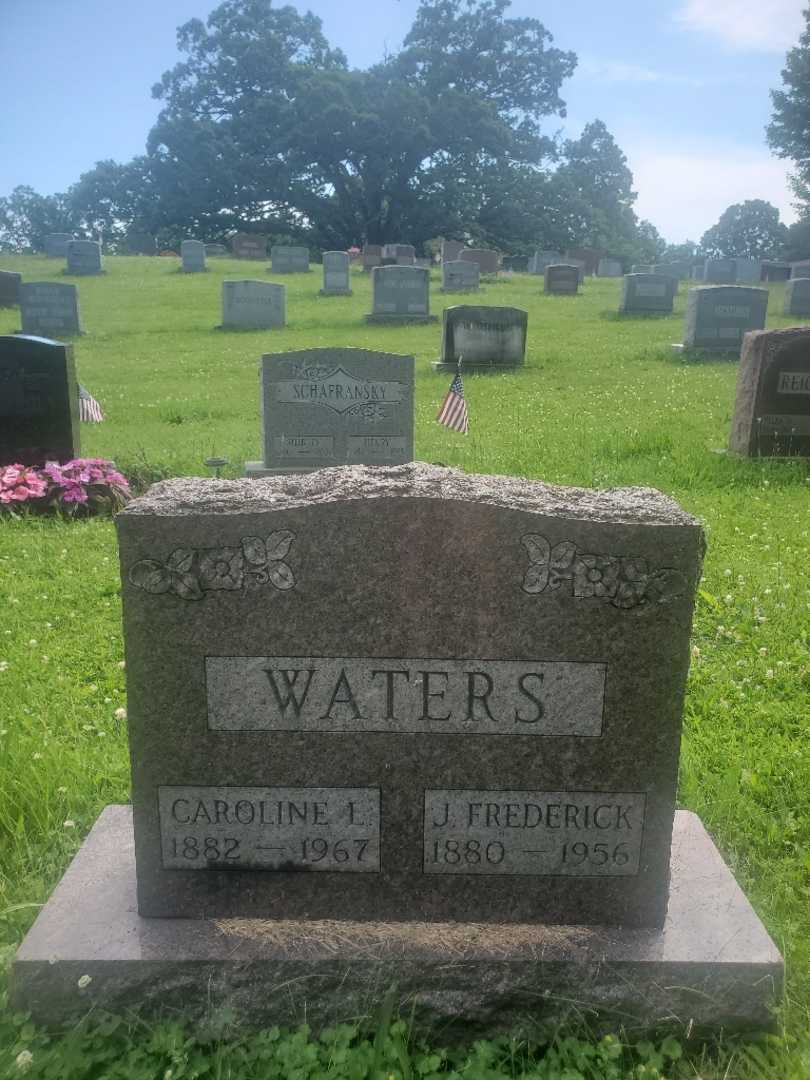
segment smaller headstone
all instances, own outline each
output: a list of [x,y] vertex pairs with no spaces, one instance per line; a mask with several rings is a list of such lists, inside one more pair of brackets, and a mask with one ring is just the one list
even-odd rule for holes
[[463,260],[446,261],[442,265],[442,292],[477,291],[480,286],[480,271],[477,263]]
[[531,258],[529,262],[529,273],[539,275],[544,273],[547,266],[560,264],[564,260],[560,252],[549,250],[538,250]]
[[464,243],[456,240],[443,240],[441,247],[441,259],[442,263],[447,262],[453,262],[458,260],[460,253],[464,248]]
[[238,258],[266,259],[267,254],[267,245],[268,237],[264,234],[237,233],[231,239],[231,250],[233,255]]
[[784,296],[783,315],[793,317],[810,317],[810,277],[806,278],[792,278],[786,283]]
[[747,332],[764,328],[769,295],[766,289],[737,286],[703,286],[689,290],[686,317],[686,327],[683,348],[739,353],[743,338]]
[[509,369],[521,366],[525,361],[528,315],[526,311],[511,307],[459,305],[443,310],[442,360],[433,364],[434,370],[457,370],[460,358],[463,369]]
[[255,280],[227,280],[222,283],[222,329],[261,329],[286,326],[286,286]]
[[737,280],[737,270],[736,259],[706,259],[704,266],[703,279],[706,284],[727,285],[733,285]]
[[352,296],[350,281],[350,259],[348,253],[344,251],[328,251],[323,253],[322,261],[323,267],[323,286],[319,293],[323,296]]
[[745,336],[737,385],[736,401],[729,446],[731,451],[748,456],[810,456],[810,328],[801,327],[750,333]]
[[788,281],[791,276],[791,268],[790,264],[771,260],[764,260],[761,265],[761,280],[767,282]]
[[609,277],[613,278],[622,276],[622,265],[619,260],[608,258],[601,258],[597,267],[597,277]]
[[87,240],[71,240],[67,246],[67,261],[65,273],[69,275],[95,275],[103,272],[103,264],[101,248],[101,244],[95,241]]
[[246,475],[254,478],[282,473],[301,473],[338,465],[398,465],[413,461],[414,399],[414,357],[350,348],[318,348],[263,356],[261,372],[262,395],[263,462],[246,462]]
[[310,271],[309,258],[309,249],[304,246],[282,245],[272,245],[271,250],[271,273],[301,273]]
[[544,289],[546,293],[558,295],[574,295],[578,292],[580,281],[580,268],[572,264],[551,264],[546,267],[544,274]]
[[42,466],[48,461],[64,462],[79,456],[79,401],[72,346],[36,336],[9,335],[0,337],[0,466],[15,464]]
[[759,283],[761,280],[762,265],[760,260],[741,258],[735,258],[736,274],[736,279],[737,283]]
[[500,262],[499,252],[489,249],[465,248],[459,255],[459,259],[463,261],[471,261],[477,263],[481,275],[496,275],[498,271]]
[[643,313],[672,313],[673,305],[676,284],[674,278],[668,275],[635,273],[624,276],[622,297],[619,310],[624,314]]
[[20,286],[22,283],[22,275],[19,273],[0,270],[0,307],[13,307],[19,305],[20,293]]
[[369,273],[377,266],[382,265],[382,245],[366,244],[363,249],[362,258],[363,271]]
[[54,233],[47,235],[44,239],[44,250],[47,257],[65,258],[67,254],[67,247],[68,243],[74,240],[74,235],[65,233]]
[[157,254],[157,242],[155,236],[146,232],[136,231],[127,234],[126,242],[127,246],[128,254],[153,256]]
[[226,256],[230,253],[225,245],[218,243],[206,243],[204,246],[206,257],[221,257]]
[[19,292],[22,334],[60,339],[65,336],[81,334],[77,285],[55,282],[22,282]]
[[181,242],[180,249],[182,261],[182,270],[187,273],[205,272],[207,268],[206,259],[206,248],[205,244],[197,240],[185,240]]
[[436,321],[436,316],[430,315],[429,300],[430,272],[422,268],[406,266],[379,266],[372,270],[373,311],[364,317],[368,323],[402,322],[427,322]]
[[810,276],[810,260],[806,260],[791,263],[791,278],[802,278]]

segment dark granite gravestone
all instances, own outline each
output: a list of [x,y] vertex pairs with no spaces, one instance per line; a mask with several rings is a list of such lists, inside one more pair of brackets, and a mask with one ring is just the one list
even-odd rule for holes
[[101,244],[95,241],[87,240],[71,240],[67,245],[65,273],[69,275],[97,275],[103,272],[103,264]]
[[28,335],[57,338],[81,334],[77,285],[54,282],[23,282],[20,286],[20,306],[22,333]]
[[810,317],[810,277],[807,278],[791,278],[785,285],[783,308],[783,315],[791,317]]
[[127,234],[126,243],[128,253],[134,255],[142,255],[153,256],[157,254],[157,242],[155,236],[145,231],[135,231]]
[[739,353],[744,335],[749,331],[764,328],[769,296],[767,289],[740,286],[702,286],[688,291],[685,334],[682,348]]
[[634,273],[624,276],[620,312],[627,314],[638,313],[672,313],[676,283],[675,279],[669,275],[657,274]]
[[320,291],[321,296],[352,296],[350,276],[350,258],[348,253],[344,251],[328,251],[323,253],[322,259],[323,273],[323,285]]
[[412,266],[415,265],[415,246],[407,244],[390,243],[383,246],[382,253],[383,264]]
[[62,233],[55,233],[47,235],[44,239],[44,248],[46,256],[50,257],[65,258],[67,254],[67,246],[69,242],[75,239],[72,234]]
[[205,253],[207,257],[221,257],[226,256],[230,253],[225,245],[218,243],[204,243]]
[[465,248],[459,253],[459,260],[464,261],[469,261],[477,263],[481,275],[496,275],[499,269],[500,259],[498,251],[488,249]]
[[453,240],[443,240],[441,247],[441,263],[458,261],[460,252],[464,249],[464,242]]
[[584,246],[566,250],[563,262],[572,264],[582,263],[584,268],[583,276],[595,276],[599,261],[603,257],[604,252],[588,246]]
[[765,282],[788,281],[791,276],[791,268],[790,264],[766,260],[761,263],[761,280]]
[[271,273],[297,273],[310,271],[309,258],[309,250],[306,246],[271,245]]
[[578,293],[581,278],[579,266],[570,264],[551,264],[546,266],[544,273],[544,291],[549,294],[564,295],[574,295]]
[[36,336],[10,335],[0,337],[0,466],[13,464],[43,465],[48,461],[69,461],[80,454],[78,398],[78,389],[71,346]]
[[379,266],[372,270],[373,311],[364,317],[368,323],[402,322],[427,322],[436,321],[436,316],[430,315],[429,298],[430,272],[423,268],[407,266]]
[[191,239],[182,241],[180,247],[180,251],[182,262],[182,270],[187,273],[193,273],[204,272],[207,270],[206,259],[206,245],[200,241]]
[[810,456],[810,327],[747,333],[744,340],[730,440],[730,451],[748,456]]
[[599,260],[597,267],[597,277],[607,277],[616,278],[622,276],[622,265],[620,261],[612,258],[604,257]]
[[286,326],[286,286],[255,280],[227,280],[222,282],[222,329],[260,329]]
[[444,309],[441,360],[433,365],[435,370],[456,370],[461,357],[463,370],[472,369],[508,370],[523,365],[525,361],[528,315],[525,311],[511,307],[459,305]]
[[20,286],[22,283],[22,275],[15,272],[0,270],[0,307],[14,307],[19,305],[20,299]]
[[323,467],[346,464],[391,465],[413,461],[414,395],[414,357],[350,348],[320,348],[263,356],[261,374],[263,461],[246,463],[246,475],[252,477],[307,472]]
[[478,291],[480,287],[480,271],[477,263],[463,260],[446,261],[442,265],[442,292]]
[[231,239],[231,252],[235,257],[242,258],[262,259],[266,258],[268,237],[264,234],[237,233]]
[[377,266],[382,265],[382,245],[365,244],[362,253],[362,263],[363,271],[369,273]]
[[544,274],[546,267],[550,265],[558,265],[563,262],[563,258],[560,252],[548,250],[537,250],[529,262],[529,272],[537,275]]
[[703,280],[706,284],[723,285],[733,285],[737,280],[737,272],[736,259],[706,259],[704,265]]

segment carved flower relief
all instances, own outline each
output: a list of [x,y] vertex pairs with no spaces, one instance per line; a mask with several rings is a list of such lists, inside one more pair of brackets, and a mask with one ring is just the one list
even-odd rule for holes
[[207,591],[228,590],[233,591],[248,587],[259,587],[270,583],[280,591],[291,589],[296,584],[292,569],[283,561],[295,539],[294,534],[287,531],[276,531],[264,540],[258,537],[247,537],[242,539],[239,547],[228,547],[197,549],[179,548],[172,552],[164,563],[149,559],[139,561],[130,568],[129,578],[133,585],[151,594],[171,592],[185,600],[201,600]]

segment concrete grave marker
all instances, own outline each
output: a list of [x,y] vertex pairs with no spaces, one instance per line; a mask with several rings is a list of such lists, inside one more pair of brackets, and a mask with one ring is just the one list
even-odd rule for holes
[[80,455],[78,389],[71,346],[36,336],[10,335],[0,337],[0,466],[14,464],[43,465],[48,461],[65,462]]
[[286,326],[286,286],[255,280],[227,280],[222,283],[222,329],[260,329]]
[[350,259],[348,253],[344,251],[328,251],[323,253],[322,259],[323,269],[323,285],[319,295],[326,296],[334,295],[339,296],[352,296],[350,273]]
[[430,272],[424,268],[405,266],[379,266],[372,269],[373,311],[364,317],[369,323],[400,322],[424,322],[435,321],[437,317],[430,314],[429,299]]
[[298,273],[310,271],[309,258],[309,250],[306,246],[275,245],[271,247],[271,273]]
[[487,249],[465,248],[459,253],[459,260],[464,261],[469,261],[477,263],[481,275],[497,275],[500,263],[500,257],[498,251]]
[[263,461],[246,463],[246,475],[256,477],[282,473],[303,472],[338,464],[401,464],[413,460],[414,394],[414,357],[350,348],[322,348],[263,356],[261,369],[262,399]]
[[206,259],[206,245],[202,242],[194,239],[181,241],[180,250],[182,262],[182,270],[187,273],[192,273],[203,272],[207,270]]
[[75,239],[72,234],[62,233],[53,233],[47,235],[44,239],[44,249],[45,253],[48,257],[63,258],[67,256],[67,244]]
[[810,277],[806,278],[792,278],[786,283],[785,288],[783,308],[783,315],[793,317],[810,317]]
[[730,440],[730,451],[749,456],[810,456],[810,327],[748,333],[745,337],[737,385],[736,401]]
[[562,295],[574,295],[578,293],[580,281],[580,268],[572,264],[551,264],[545,267],[544,278],[544,289],[546,293]]
[[683,348],[739,353],[744,336],[748,331],[762,329],[765,324],[769,295],[766,289],[737,286],[703,286],[689,290],[687,304],[685,334]]
[[77,285],[55,282],[23,282],[20,286],[20,306],[22,333],[28,335],[56,338],[81,334]]
[[237,233],[231,239],[231,253],[238,258],[265,259],[267,255],[267,246],[268,238],[266,234]]
[[669,275],[636,273],[624,276],[622,297],[619,310],[623,313],[672,313],[673,305],[676,284],[675,279]]
[[609,277],[614,278],[622,276],[622,265],[620,261],[612,258],[601,258],[597,267],[597,277]]
[[103,264],[101,244],[95,241],[85,240],[72,240],[67,244],[66,266],[65,273],[69,275],[94,275],[103,273]]
[[702,280],[707,284],[726,285],[733,285],[737,280],[737,265],[735,259],[706,259],[704,264]]
[[480,286],[480,271],[477,263],[464,260],[446,261],[442,265],[442,292],[477,291]]
[[0,270],[0,308],[18,306],[20,301],[20,287],[22,283],[22,275],[15,272]]
[[433,365],[436,370],[456,370],[461,356],[463,369],[509,369],[523,365],[525,361],[528,315],[525,311],[511,307],[459,305],[444,309],[441,360]]

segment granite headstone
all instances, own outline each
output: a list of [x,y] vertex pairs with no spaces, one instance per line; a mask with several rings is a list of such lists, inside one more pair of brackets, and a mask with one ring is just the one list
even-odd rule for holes
[[620,261],[612,258],[603,257],[599,262],[597,268],[597,277],[609,277],[614,278],[622,276],[622,265]]
[[268,238],[266,234],[250,233],[237,233],[231,239],[231,251],[234,257],[240,258],[263,259],[267,257],[267,246]]
[[598,249],[587,246],[583,246],[566,250],[564,258],[564,263],[575,264],[582,263],[584,268],[584,276],[593,276],[596,272],[599,261],[605,253]]
[[446,261],[442,265],[442,292],[477,291],[480,286],[480,271],[477,263],[464,260]]
[[222,329],[260,329],[286,326],[286,286],[255,280],[227,280],[222,283]]
[[456,240],[443,240],[441,246],[441,259],[442,263],[447,262],[453,262],[458,261],[460,253],[464,248],[464,243]]
[[464,248],[459,255],[459,259],[463,261],[469,261],[477,263],[481,275],[497,275],[500,262],[500,257],[497,251],[490,249]]
[[778,330],[752,332],[745,336],[737,385],[736,401],[730,440],[730,451],[749,456],[810,456],[810,328],[801,327]]
[[67,254],[67,246],[69,242],[75,239],[72,234],[62,233],[53,233],[45,236],[44,241],[44,250],[47,257],[65,258]]
[[790,317],[810,317],[810,277],[805,278],[791,278],[785,285],[783,308],[783,315]]
[[574,295],[578,293],[580,281],[580,268],[572,264],[551,264],[546,266],[544,273],[544,291],[549,294],[564,295]]
[[271,258],[271,273],[298,273],[310,271],[308,247],[289,245],[272,245],[270,250]]
[[708,285],[733,285],[737,280],[737,265],[735,259],[706,259],[704,264],[702,280]]
[[415,265],[415,247],[408,244],[390,243],[383,246],[382,251],[382,259],[392,265],[403,265],[410,266]]
[[456,370],[462,358],[462,370],[473,369],[506,370],[524,365],[525,359],[528,313],[518,308],[475,305],[456,305],[443,310],[442,359],[433,366],[437,370]]
[[739,353],[744,335],[749,331],[764,328],[769,295],[766,289],[737,286],[702,286],[689,290],[687,303],[684,348]]
[[675,279],[669,275],[657,274],[634,273],[625,276],[623,280],[623,289],[619,311],[626,314],[637,313],[672,313],[676,284]]
[[0,466],[13,464],[42,465],[49,461],[65,462],[80,455],[78,396],[72,346],[36,336],[9,335],[0,337]]
[[791,276],[791,268],[790,264],[768,260],[764,260],[761,265],[761,280],[765,282],[788,281]]
[[560,252],[545,249],[536,251],[530,260],[529,265],[529,272],[536,275],[544,274],[546,267],[550,265],[558,265],[562,263],[563,258]]
[[381,245],[367,244],[363,246],[362,257],[362,261],[363,271],[369,273],[376,267],[382,265],[382,253],[383,249]]
[[182,262],[182,270],[187,273],[192,273],[203,272],[207,270],[206,259],[206,245],[200,241],[191,239],[182,241],[180,246],[180,250]]
[[348,253],[344,251],[328,251],[323,253],[322,259],[323,277],[323,285],[320,291],[321,296],[352,296],[350,276],[350,259]]
[[430,314],[429,299],[430,272],[424,268],[405,266],[379,266],[372,270],[373,311],[365,317],[366,321],[373,323],[396,322],[424,322],[435,321],[436,317]]
[[760,260],[743,258],[735,258],[736,276],[736,282],[742,284],[759,283],[762,279],[762,264]]
[[18,306],[20,301],[20,286],[22,283],[22,274],[10,271],[0,270],[0,307],[11,307]]
[[20,308],[22,333],[28,335],[56,338],[81,334],[78,294],[77,285],[57,282],[23,282],[20,286]]
[[69,275],[95,275],[103,272],[103,264],[101,246],[97,241],[85,240],[72,240],[67,244],[66,265],[65,273]]

